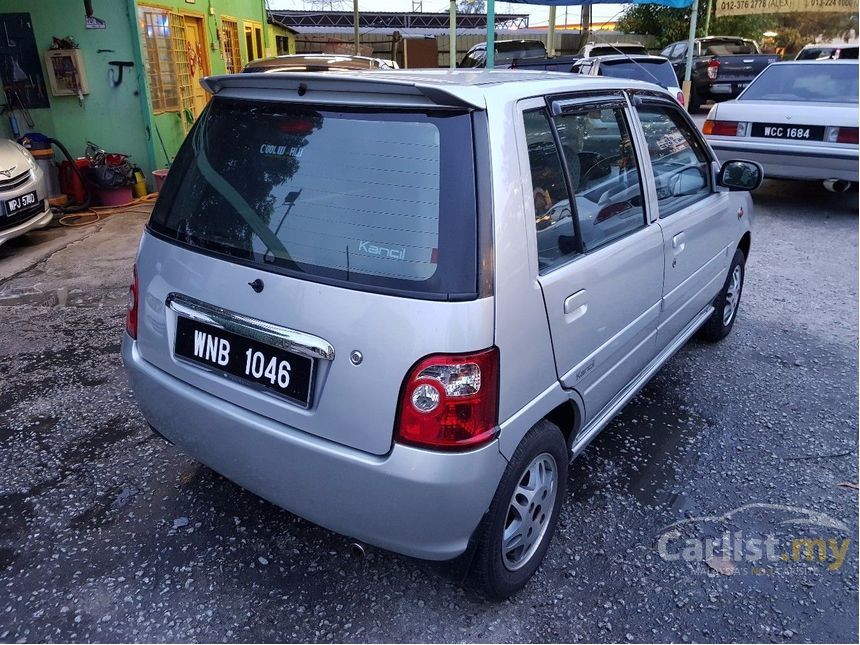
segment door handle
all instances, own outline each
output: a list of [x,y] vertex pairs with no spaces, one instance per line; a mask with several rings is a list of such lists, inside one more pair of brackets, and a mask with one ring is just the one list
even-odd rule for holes
[[685,250],[686,242],[686,237],[684,232],[680,232],[672,238],[672,246],[675,255],[679,255],[681,253]]
[[564,307],[565,322],[570,323],[582,317],[587,311],[588,306],[587,301],[587,291],[583,289],[565,298]]

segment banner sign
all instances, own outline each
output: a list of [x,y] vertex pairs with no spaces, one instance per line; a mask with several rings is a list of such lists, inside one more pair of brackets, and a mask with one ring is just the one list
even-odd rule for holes
[[[503,0],[507,3],[512,4],[523,4],[547,6],[572,6],[602,4],[619,4],[619,0]],[[626,0],[628,4],[654,4],[678,8],[685,8],[691,6],[693,0]]]
[[858,13],[858,0],[716,0],[716,17],[727,16],[800,12],[823,13],[833,12],[838,13]]

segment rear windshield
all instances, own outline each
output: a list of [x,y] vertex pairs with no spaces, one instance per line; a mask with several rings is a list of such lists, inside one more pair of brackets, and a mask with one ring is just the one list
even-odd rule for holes
[[647,50],[644,46],[632,44],[628,45],[622,44],[616,45],[601,45],[592,47],[589,52],[589,56],[601,56],[621,53],[634,54],[648,54]]
[[496,57],[497,61],[509,61],[518,58],[541,57],[546,55],[546,50],[544,44],[538,41],[534,42],[503,42],[496,42]]
[[710,55],[719,56],[736,55],[755,54],[757,53],[755,44],[750,41],[728,40],[710,40],[702,44],[702,55]]
[[804,48],[797,57],[797,60],[818,60],[841,59],[858,59],[858,47],[847,47],[843,48],[827,47],[815,47],[813,48]]
[[777,64],[768,66],[739,97],[739,101],[756,100],[858,103],[858,66],[854,64],[827,63],[813,64]]
[[678,81],[671,63],[667,61],[644,60],[640,61],[626,60],[602,62],[599,68],[600,75],[611,77],[638,80],[657,84],[663,87],[678,87]]
[[471,118],[467,113],[435,112],[431,113],[317,109],[285,103],[265,103],[215,98],[181,147],[150,220],[151,231],[194,248],[262,268],[309,279],[439,298],[464,297],[476,291],[476,208]]

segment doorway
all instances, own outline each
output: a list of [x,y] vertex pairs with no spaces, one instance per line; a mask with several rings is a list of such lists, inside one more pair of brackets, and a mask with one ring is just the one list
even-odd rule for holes
[[205,28],[202,17],[185,14],[184,19],[186,46],[186,56],[188,67],[193,114],[195,119],[201,114],[208,101],[208,95],[200,84],[200,80],[210,74],[206,36]]

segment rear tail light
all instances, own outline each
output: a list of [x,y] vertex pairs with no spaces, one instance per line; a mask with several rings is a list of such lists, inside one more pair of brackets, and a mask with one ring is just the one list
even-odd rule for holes
[[858,144],[858,128],[854,127],[839,127],[835,142],[841,143]]
[[431,355],[418,362],[408,373],[402,389],[395,434],[397,442],[442,450],[468,450],[492,440],[497,434],[499,350],[494,347],[477,353],[452,355]]
[[684,107],[685,105],[685,99],[684,95],[682,91],[678,91],[680,92],[677,92],[676,99],[681,106]]
[[707,67],[707,76],[709,80],[716,80],[718,75],[720,63],[718,59],[713,59],[708,62]]
[[731,121],[718,121],[709,119],[705,121],[702,132],[706,135],[727,136],[745,136],[747,123],[742,123]]
[[138,312],[139,290],[138,277],[135,266],[133,270],[133,281],[129,289],[125,326],[127,332],[131,338],[136,339],[138,327]]

